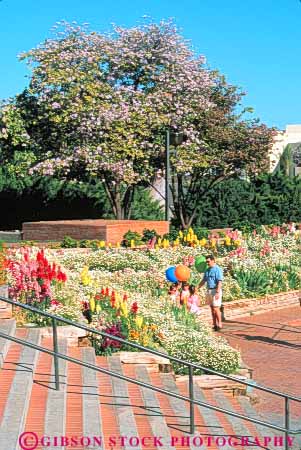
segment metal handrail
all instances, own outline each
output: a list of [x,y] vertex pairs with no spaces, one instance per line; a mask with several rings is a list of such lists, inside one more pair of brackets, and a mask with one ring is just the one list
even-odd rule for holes
[[[58,352],[53,351],[40,346],[6,334],[0,331],[0,338],[6,338],[18,344],[24,345],[47,354],[58,357],[65,360],[85,367],[120,379],[155,391],[164,394],[169,395],[175,398],[193,403],[193,404],[209,408],[219,412],[225,413],[237,418],[239,418],[264,426],[286,433],[287,429],[283,427],[272,424],[240,414],[194,399],[168,390],[157,387],[118,373],[77,359]],[[297,434],[301,432],[301,430],[290,430],[290,434]]]
[[0,300],[21,308],[26,309],[44,316],[53,319],[98,335],[110,338],[124,344],[131,346],[140,350],[145,351],[181,364],[205,371],[211,374],[217,375],[229,380],[233,381],[276,395],[286,398],[286,397],[294,401],[301,402],[301,397],[297,397],[263,386],[246,381],[230,375],[224,374],[204,366],[174,357],[167,354],[141,345],[107,333],[67,319],[40,310],[34,307],[0,296]]
[[[195,430],[194,411],[194,404],[202,406],[251,422],[285,433],[285,449],[288,450],[288,434],[301,434],[301,430],[291,430],[289,427],[290,421],[289,400],[301,402],[301,398],[290,395],[246,381],[240,379],[233,376],[224,374],[197,364],[189,362],[143,346],[109,334],[55,315],[40,310],[34,307],[0,296],[0,300],[8,303],[14,306],[22,308],[46,317],[52,320],[53,336],[53,344],[54,350],[52,351],[36,345],[0,332],[0,337],[8,339],[20,344],[25,345],[53,356],[54,357],[55,379],[56,390],[59,390],[59,379],[58,358],[64,359],[92,369],[127,381],[189,402],[190,406],[190,433],[193,434]],[[189,397],[182,396],[173,392],[150,385],[103,368],[69,357],[58,352],[57,325],[56,321],[58,321],[92,333],[112,339],[146,352],[151,353],[181,364],[189,367]],[[255,419],[251,417],[235,413],[194,399],[193,380],[193,369],[199,369],[222,377],[236,382],[254,388],[279,396],[285,399],[285,427],[282,427]]]

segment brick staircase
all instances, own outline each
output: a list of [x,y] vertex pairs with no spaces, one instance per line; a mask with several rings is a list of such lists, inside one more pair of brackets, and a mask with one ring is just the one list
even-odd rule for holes
[[[246,444],[231,446],[228,440],[231,435],[235,443],[239,436],[249,437],[250,443],[256,436],[264,445],[264,437],[271,438],[271,443],[266,439],[265,445],[250,447],[274,450],[285,448],[272,441],[276,435],[280,438],[284,434],[199,406],[195,406],[196,431],[193,439],[189,433],[189,405],[185,401],[162,394],[61,359],[59,365],[61,387],[59,391],[55,390],[53,357],[49,355],[4,339],[0,339],[0,450],[16,450],[20,448],[46,450],[68,449],[79,450],[101,448],[107,450],[155,449],[174,450],[184,449],[241,450],[249,448]],[[176,381],[172,373],[162,373],[148,368],[143,364],[122,364],[118,356],[104,357],[96,356],[93,347],[69,347],[66,339],[59,339],[59,351],[69,356],[125,375],[183,395],[188,395],[188,383],[182,378]],[[201,389],[196,382],[194,387],[196,399],[230,410],[270,422],[271,417],[262,417],[256,410],[247,397],[234,397],[218,389]],[[44,347],[52,349],[52,338],[41,338],[39,329],[17,329],[14,320],[2,320],[0,324],[0,331]],[[301,436],[294,437],[294,443],[290,448],[294,450],[300,449]],[[300,429],[300,421],[296,416],[290,425]],[[35,434],[24,434],[23,448],[19,444],[19,435],[30,432]],[[69,437],[69,442],[60,441],[62,436]],[[120,441],[120,436],[125,436],[124,442]],[[279,425],[280,416],[275,418]],[[71,442],[72,436],[77,438]],[[36,446],[37,435],[39,442]]]

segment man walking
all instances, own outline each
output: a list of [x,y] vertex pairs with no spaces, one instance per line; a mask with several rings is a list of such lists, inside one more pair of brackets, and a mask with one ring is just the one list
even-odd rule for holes
[[207,282],[207,293],[206,298],[207,302],[210,306],[212,315],[213,323],[213,329],[216,331],[220,331],[222,327],[221,307],[222,301],[222,288],[223,272],[221,268],[216,264],[214,256],[210,255],[206,256],[206,261],[208,268],[205,272],[203,279],[199,286],[200,288]]

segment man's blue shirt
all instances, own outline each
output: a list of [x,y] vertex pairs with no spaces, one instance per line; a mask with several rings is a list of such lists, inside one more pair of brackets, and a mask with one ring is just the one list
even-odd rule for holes
[[223,280],[223,272],[221,268],[217,265],[213,265],[215,266],[208,268],[205,272],[203,280],[207,282],[207,288],[209,289],[213,289],[217,288],[217,286],[218,282]]

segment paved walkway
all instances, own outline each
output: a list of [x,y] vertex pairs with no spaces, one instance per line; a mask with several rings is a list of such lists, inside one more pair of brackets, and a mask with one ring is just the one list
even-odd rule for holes
[[[236,319],[225,322],[222,334],[233,347],[240,350],[245,363],[254,370],[253,375],[254,380],[261,384],[296,396],[301,398],[301,310],[300,306],[276,310],[246,318]],[[261,399],[257,409],[262,412],[280,413],[284,407],[284,400],[263,392],[259,395]],[[301,416],[301,404],[292,403],[292,412]]]

